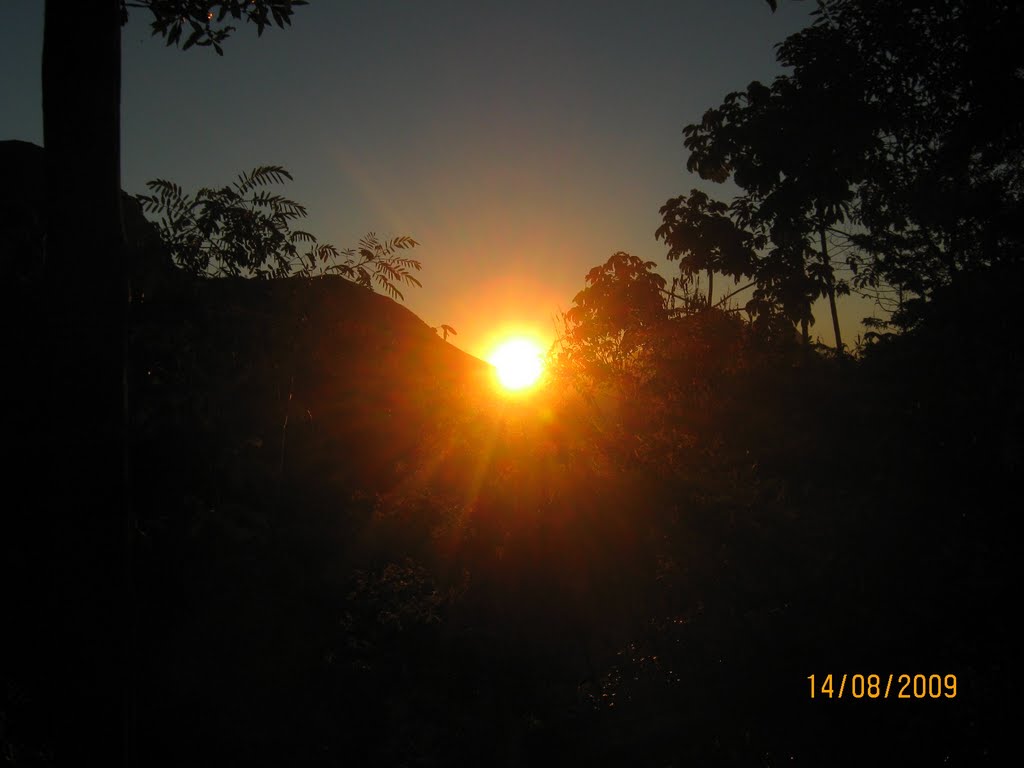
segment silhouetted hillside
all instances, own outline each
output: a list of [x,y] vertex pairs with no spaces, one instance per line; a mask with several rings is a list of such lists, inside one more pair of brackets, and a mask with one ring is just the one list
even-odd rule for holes
[[[193,279],[176,269],[135,200],[125,193],[123,203],[131,293],[126,352],[129,413],[143,434],[168,427],[204,429],[221,443],[262,444],[278,466],[283,436],[296,440],[304,431],[316,431],[323,448],[350,457],[349,472],[373,472],[413,450],[417,436],[453,396],[486,391],[493,368],[447,343],[404,306],[339,277],[262,281],[238,279]],[[44,167],[43,149],[23,141],[0,142],[0,167],[5,168],[0,227],[4,271],[16,286],[15,302],[29,305],[45,288],[40,277]],[[193,422],[178,407],[186,394],[204,409]],[[18,334],[22,343],[30,343],[31,335]]]

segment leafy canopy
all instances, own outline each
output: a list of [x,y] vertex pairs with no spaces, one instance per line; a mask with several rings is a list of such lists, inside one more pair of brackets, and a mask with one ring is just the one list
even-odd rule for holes
[[652,334],[668,317],[665,286],[666,280],[654,271],[655,262],[646,262],[636,256],[621,251],[614,254],[602,265],[592,268],[586,277],[586,287],[574,297],[574,305],[565,315],[565,336],[562,342],[562,358],[558,363],[567,371],[575,371],[576,380],[618,385],[630,381],[637,385],[644,377],[644,359],[653,339]]
[[684,195],[667,201],[660,210],[664,222],[656,232],[656,238],[664,241],[669,247],[667,257],[670,261],[679,260],[683,288],[687,288],[699,271],[708,270],[738,279],[753,276],[757,257],[756,249],[764,247],[765,239],[737,225],[729,216],[729,208],[725,203],[712,199],[704,192],[693,188],[688,196]]
[[[167,45],[181,44],[182,49],[186,50],[194,45],[203,46],[212,46],[218,55],[223,55],[222,43],[236,28],[223,23],[228,16],[236,20],[244,19],[256,25],[259,36],[272,23],[281,28],[290,25],[294,7],[308,4],[305,0],[140,0],[136,2],[121,1],[121,17],[122,25],[128,21],[128,8],[147,8],[153,15],[151,26],[153,35],[160,35],[165,38]],[[190,30],[182,45],[181,38],[186,26]]]
[[928,3],[900,3],[887,0],[830,0],[819,4],[813,25],[787,39],[778,49],[778,61],[793,72],[789,79],[804,91],[827,95],[818,124],[856,172],[851,212],[859,230],[850,239],[856,250],[854,286],[862,289],[889,288],[899,293],[899,303],[892,322],[905,328],[913,324],[916,311],[937,292],[977,270],[1020,261],[1022,243],[1019,224],[1024,193],[1024,116],[1008,106],[1024,99],[1024,50],[1019,43],[1019,31],[1024,23],[1024,3],[970,3],[959,0],[938,0]]

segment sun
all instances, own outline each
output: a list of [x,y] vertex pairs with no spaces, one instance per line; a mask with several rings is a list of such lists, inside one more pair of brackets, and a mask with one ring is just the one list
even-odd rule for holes
[[498,380],[505,389],[515,391],[526,389],[536,382],[543,370],[542,355],[540,347],[532,341],[522,338],[516,338],[502,343],[489,355],[489,362],[496,368]]

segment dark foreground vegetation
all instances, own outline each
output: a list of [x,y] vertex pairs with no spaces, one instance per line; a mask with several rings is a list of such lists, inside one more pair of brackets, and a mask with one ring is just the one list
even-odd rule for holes
[[[1019,344],[1010,332],[1012,308],[993,297],[1020,277],[1017,269],[988,270],[933,298],[916,329],[875,343],[856,359],[806,347],[795,333],[772,336],[720,309],[665,316],[652,327],[672,340],[631,355],[614,387],[600,387],[579,372],[586,345],[564,346],[545,389],[511,400],[495,391],[487,366],[455,349],[397,304],[340,278],[192,280],[155,257],[160,242],[151,233],[146,298],[133,305],[128,349],[130,494],[135,515],[133,675],[137,755],[141,765],[474,764],[857,764],[873,756],[978,765],[995,756],[1008,724],[1008,651],[1011,478],[1020,468]],[[896,700],[810,697],[809,675],[956,674],[956,699]],[[46,763],[48,704],[14,667],[5,707],[8,747],[17,764]],[[13,574],[24,579],[39,564],[23,560]],[[128,231],[147,232],[137,213]]]
[[[659,235],[682,268],[671,289],[643,260],[620,252],[587,274],[539,391],[513,399],[496,392],[487,366],[453,348],[407,310],[367,289],[371,272],[242,278],[260,267],[219,251],[233,277],[206,278],[211,261],[190,262],[124,199],[131,299],[125,346],[127,494],[132,515],[127,679],[129,754],[139,765],[1004,765],[1010,719],[1011,524],[1022,458],[1021,343],[1012,292],[1021,280],[1019,119],[1001,106],[1022,87],[1013,8],[975,14],[950,1],[902,16],[898,3],[830,2],[816,25],[779,49],[794,75],[732,95],[686,132],[692,168],[709,181],[733,180],[742,193],[728,206],[697,190],[666,203]],[[24,500],[5,529],[3,557],[12,641],[5,646],[1,742],[9,763],[30,766],[60,759],[61,690],[98,648],[75,648],[34,627],[47,627],[56,594],[87,594],[89,572],[76,570],[76,542]],[[10,286],[3,333],[10,360],[72,355],[28,322],[51,288],[42,276],[41,149],[5,142],[4,267]],[[68,454],[66,470],[32,465],[54,438],[36,428],[59,385],[8,376],[10,476],[34,487],[8,489],[13,499],[46,493],[84,458]],[[847,290],[875,291],[891,310],[862,345],[811,343],[811,307],[821,297],[833,308]],[[752,281],[754,297],[739,310],[696,281],[704,274]],[[889,696],[838,692],[842,675],[894,677]],[[942,675],[937,697],[900,685],[899,675]],[[806,128],[812,120],[841,128],[824,140]]]

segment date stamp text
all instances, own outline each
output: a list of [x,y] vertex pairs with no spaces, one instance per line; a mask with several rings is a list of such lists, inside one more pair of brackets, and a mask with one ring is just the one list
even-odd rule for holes
[[812,674],[808,676],[811,699],[821,698],[886,699],[952,699],[957,697],[957,678],[955,674],[863,674],[830,674],[821,676]]

